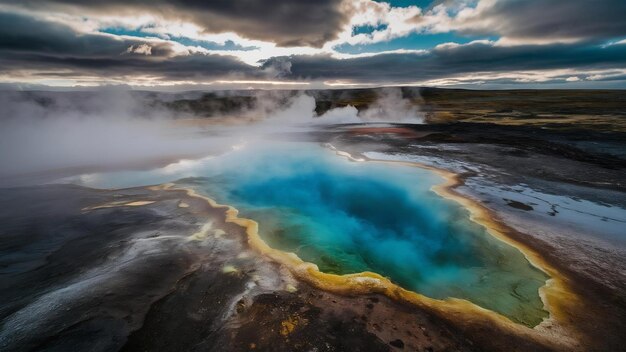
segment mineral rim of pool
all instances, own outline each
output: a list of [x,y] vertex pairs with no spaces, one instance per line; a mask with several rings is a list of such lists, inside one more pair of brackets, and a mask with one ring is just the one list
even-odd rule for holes
[[444,181],[431,171],[410,166],[371,162],[351,162],[332,153],[317,144],[307,143],[273,143],[249,146],[218,157],[147,171],[92,175],[91,179],[80,180],[87,185],[113,187],[147,185],[194,176],[194,182],[188,185],[203,194],[239,209],[241,216],[259,222],[259,234],[271,247],[296,254],[305,261],[315,263],[323,273],[348,274],[369,271],[379,273],[404,288],[438,299],[453,297],[465,299],[484,308],[500,313],[514,321],[531,327],[540,323],[548,314],[539,295],[539,288],[546,284],[547,275],[532,265],[519,250],[489,234],[485,228],[470,220],[468,211],[457,203],[443,198],[431,191],[432,186]]

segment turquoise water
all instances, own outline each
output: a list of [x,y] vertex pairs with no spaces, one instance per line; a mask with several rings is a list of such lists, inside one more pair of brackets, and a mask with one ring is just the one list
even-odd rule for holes
[[537,291],[547,278],[542,272],[532,267],[519,251],[487,234],[484,228],[470,221],[468,212],[456,203],[442,198],[429,189],[443,179],[429,171],[413,167],[372,162],[351,162],[315,144],[303,143],[276,143],[271,145],[254,145],[214,158],[147,171],[92,175],[85,176],[80,182],[93,186],[114,187],[160,183],[193,176],[193,182],[179,181],[221,202],[238,207],[242,216],[259,221],[261,237],[273,247],[296,253],[304,260],[316,263],[323,272],[339,274],[373,271],[388,277],[401,286],[434,298],[463,298],[528,325],[536,325],[546,315]]

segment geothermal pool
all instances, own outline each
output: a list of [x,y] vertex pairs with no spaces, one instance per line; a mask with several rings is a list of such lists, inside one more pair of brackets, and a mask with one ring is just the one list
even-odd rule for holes
[[371,271],[388,277],[398,285],[433,298],[462,298],[506,316],[514,321],[530,326],[538,325],[547,315],[537,290],[545,283],[547,276],[528,262],[521,252],[488,234],[485,229],[470,220],[468,211],[455,202],[443,198],[431,191],[433,185],[443,182],[441,178],[430,171],[411,166],[372,162],[352,162],[314,143],[285,143],[250,145],[219,156],[192,161],[183,161],[153,170],[82,175],[71,181],[91,187],[114,188],[155,184],[179,180],[178,185],[191,187],[223,204],[228,204],[240,209],[240,216],[256,220],[259,224],[260,235],[271,247],[295,253],[304,260],[317,264],[322,272],[343,274]]

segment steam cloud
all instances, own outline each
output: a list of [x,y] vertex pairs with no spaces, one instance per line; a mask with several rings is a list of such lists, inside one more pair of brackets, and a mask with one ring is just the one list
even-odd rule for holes
[[315,115],[315,98],[305,94],[300,94],[293,97],[285,104],[277,110],[267,110],[270,112],[264,116],[269,119],[274,123],[280,122],[284,123],[303,124],[330,124],[353,123],[423,123],[424,119],[417,106],[409,100],[402,97],[402,91],[398,88],[386,88],[379,91],[377,99],[373,104],[366,109],[360,112],[352,105],[332,109],[319,116]]
[[[375,122],[421,122],[419,111],[402,97],[399,89],[382,90],[377,101],[366,110],[359,112],[353,105],[332,109],[319,116],[315,112],[315,98],[305,93],[270,91],[255,92],[257,100],[254,106],[231,116],[199,119],[195,116],[170,109],[162,102],[173,99],[168,94],[122,91],[74,92],[0,92],[0,162],[0,179],[53,170],[69,173],[78,168],[92,169],[146,167],[183,158],[201,157],[228,149],[245,138],[253,138],[266,132],[286,131],[323,124]],[[184,123],[192,118],[202,123]],[[232,120],[238,120],[237,126],[232,127]],[[190,99],[195,99],[194,93],[190,93]]]
[[407,99],[403,99],[401,90],[397,88],[387,88],[382,90],[382,94],[379,95],[378,99],[373,106],[363,112],[360,116],[361,120],[372,122],[391,122],[414,123],[423,123],[424,119],[419,111],[418,107],[413,104]]
[[135,164],[142,165],[184,156],[208,154],[219,146],[220,138],[200,138],[194,135],[192,129],[176,125],[170,111],[153,108],[144,100],[127,92],[100,92],[96,94],[66,94],[50,93],[21,94],[17,92],[4,92],[0,96],[0,105],[4,107],[0,116],[0,160],[1,166],[0,177],[65,168],[97,167],[121,167]]

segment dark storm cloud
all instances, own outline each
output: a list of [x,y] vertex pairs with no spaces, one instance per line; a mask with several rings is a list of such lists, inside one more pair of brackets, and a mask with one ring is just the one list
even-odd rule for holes
[[[147,75],[160,78],[165,82],[169,80],[201,80],[243,78],[264,78],[263,73],[252,67],[244,64],[234,58],[215,55],[196,54],[185,56],[179,56],[160,61],[150,61],[143,58],[135,57],[126,59],[110,58],[87,58],[83,57],[65,58],[50,56],[10,54],[0,60],[0,73],[6,73],[11,74],[13,70],[20,69],[40,70],[36,74],[43,78],[62,77],[75,78],[79,76],[97,76],[103,79],[118,79],[122,76],[136,76]],[[58,71],[62,69],[67,69],[72,71]]]
[[[502,72],[530,70],[562,69],[566,68],[579,69],[617,69],[626,67],[626,45],[615,45],[606,47],[571,44],[521,46],[511,47],[501,47],[486,43],[473,43],[467,45],[437,48],[431,52],[420,54],[409,53],[401,54],[383,54],[374,56],[339,60],[326,56],[294,56],[289,58],[292,77],[314,79],[335,79],[354,80],[366,82],[406,82],[437,79],[478,72]],[[273,60],[287,60],[283,57],[270,59],[265,63],[270,66]]]
[[73,11],[77,13],[84,11],[94,11],[98,13],[125,14],[135,14],[152,13],[168,18],[194,22],[209,33],[235,32],[247,38],[274,42],[282,46],[311,46],[320,47],[327,41],[334,39],[347,19],[346,13],[340,10],[341,0],[248,0],[244,1],[224,0],[124,0],[102,1],[80,0],[14,0],[8,2],[21,6],[27,6],[38,9],[42,7],[59,7],[65,11]]
[[470,23],[474,28],[467,31],[491,34],[496,34],[512,38],[531,39],[529,38],[546,39],[558,38],[567,39],[599,40],[626,36],[626,1],[622,0],[502,0],[497,2],[492,6],[479,13],[477,17],[472,19]]
[[[174,52],[171,44],[167,42],[136,39],[124,39],[107,35],[75,33],[70,27],[60,24],[41,20],[18,14],[0,13],[0,73],[10,74],[15,70],[44,70],[38,74],[45,76],[73,76],[84,74],[107,76],[138,74],[149,74],[176,79],[225,77],[229,75],[240,75],[253,76],[258,74],[254,68],[228,56],[197,54],[173,56]],[[70,72],[58,71],[67,68]]]
[[[78,34],[71,28],[65,25],[38,19],[24,15],[0,12],[0,50],[9,53],[18,53],[76,58],[83,57],[87,58],[117,56],[125,54],[130,46],[136,47],[146,43],[140,40],[118,39],[106,35],[86,34]],[[163,57],[172,54],[170,44],[154,42],[149,44],[151,48],[151,57]]]

